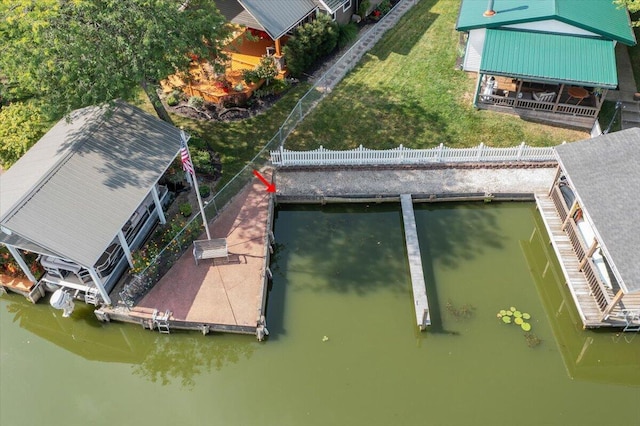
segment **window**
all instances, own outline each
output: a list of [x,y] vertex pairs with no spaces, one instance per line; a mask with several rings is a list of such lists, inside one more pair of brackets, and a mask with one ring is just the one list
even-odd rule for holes
[[331,14],[332,21],[336,21],[336,14],[335,12]]
[[347,12],[352,6],[352,0],[347,1],[349,2],[344,3],[343,8],[343,12]]

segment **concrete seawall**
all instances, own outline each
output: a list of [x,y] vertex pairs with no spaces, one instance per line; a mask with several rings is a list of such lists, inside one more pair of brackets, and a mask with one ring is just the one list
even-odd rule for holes
[[276,178],[278,202],[344,202],[399,201],[400,194],[407,193],[414,194],[414,199],[429,201],[453,201],[469,199],[500,199],[509,200],[528,199],[533,200],[534,193],[547,193],[552,184],[557,165],[553,163],[536,164],[466,165],[415,168],[338,168],[278,169]]

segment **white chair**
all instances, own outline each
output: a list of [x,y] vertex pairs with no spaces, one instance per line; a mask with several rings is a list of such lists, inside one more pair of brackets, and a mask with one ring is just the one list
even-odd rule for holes
[[541,102],[553,102],[556,94],[555,92],[542,92],[538,93],[534,92],[533,95],[534,100]]

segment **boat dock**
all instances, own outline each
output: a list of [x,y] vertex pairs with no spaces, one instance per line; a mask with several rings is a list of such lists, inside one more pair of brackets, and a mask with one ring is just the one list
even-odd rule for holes
[[416,226],[412,198],[411,194],[403,194],[400,196],[401,202],[408,259],[412,284],[415,311],[417,324],[420,330],[425,330],[427,326],[431,324],[428,302],[426,291],[426,287]]
[[208,224],[212,238],[226,238],[229,258],[222,258],[201,260],[196,264],[191,249],[187,250],[151,290],[132,308],[121,306],[103,307],[96,311],[96,316],[103,321],[120,321],[140,324],[144,327],[167,333],[175,329],[199,330],[204,334],[211,332],[226,332],[255,335],[261,340],[267,333],[265,315],[268,282],[270,273],[269,266],[272,238],[272,227],[274,203],[273,196],[266,192],[263,184],[257,180],[249,184]]

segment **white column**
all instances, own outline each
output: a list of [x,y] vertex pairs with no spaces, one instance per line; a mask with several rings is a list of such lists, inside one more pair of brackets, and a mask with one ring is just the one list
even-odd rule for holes
[[154,185],[151,192],[158,214],[159,220],[161,224],[166,224],[166,219],[164,215],[164,214],[157,190],[156,185]]
[[14,258],[19,265],[23,272],[31,282],[37,283],[37,280],[31,272],[28,266],[22,257],[21,253],[14,247],[9,245],[5,245]]
[[125,237],[121,229],[118,232],[118,236],[120,243],[128,262],[130,267],[133,268],[133,262],[132,258],[131,251],[128,245]]
[[111,300],[103,285],[101,280],[94,268],[88,268],[88,270],[98,290],[104,301],[107,305],[112,305]]

